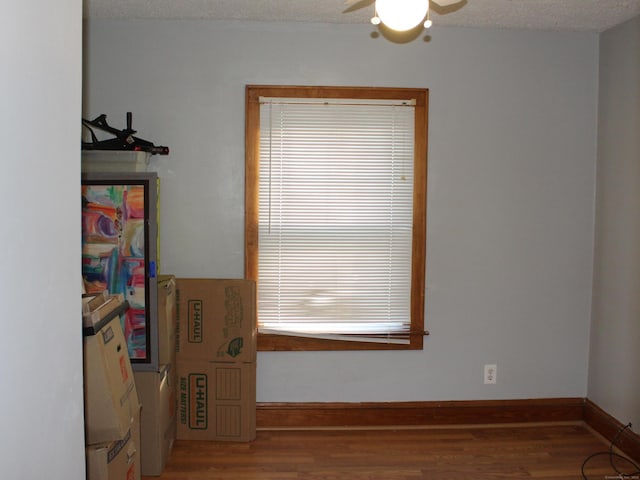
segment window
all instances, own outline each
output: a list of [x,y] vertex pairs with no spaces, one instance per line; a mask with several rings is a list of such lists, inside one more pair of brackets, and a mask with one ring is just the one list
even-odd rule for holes
[[428,91],[423,89],[324,87],[248,86],[246,90],[246,178],[245,275],[258,282],[258,350],[422,349],[424,333],[424,313]]

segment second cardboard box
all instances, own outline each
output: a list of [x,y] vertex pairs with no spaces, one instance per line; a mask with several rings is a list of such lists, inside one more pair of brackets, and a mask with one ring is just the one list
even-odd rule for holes
[[176,285],[178,330],[177,357],[178,361],[215,361],[254,362],[256,358],[255,282],[242,279],[177,279]]

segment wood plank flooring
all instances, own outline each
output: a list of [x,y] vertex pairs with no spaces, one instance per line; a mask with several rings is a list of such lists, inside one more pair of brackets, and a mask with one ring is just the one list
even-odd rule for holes
[[[541,424],[400,429],[326,430],[278,430],[258,431],[256,440],[249,443],[207,442],[177,440],[162,477],[143,477],[144,480],[378,480],[540,479],[573,480],[583,479],[581,468],[586,458],[594,453],[608,450],[609,445],[582,423],[567,424]],[[589,480],[619,478],[609,463],[608,456],[598,456],[587,463],[585,472]],[[619,470],[629,472],[628,465],[618,461]]]

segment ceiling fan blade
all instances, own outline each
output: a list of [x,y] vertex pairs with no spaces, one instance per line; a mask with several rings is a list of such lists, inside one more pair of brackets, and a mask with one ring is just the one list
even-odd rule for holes
[[374,3],[376,0],[345,0],[344,3],[347,8],[342,13],[346,13],[354,11],[368,6]]
[[462,0],[429,0],[433,3],[441,7],[445,7],[458,3]]
[[448,14],[459,10],[468,4],[467,0],[430,0],[431,6],[434,12],[440,15]]

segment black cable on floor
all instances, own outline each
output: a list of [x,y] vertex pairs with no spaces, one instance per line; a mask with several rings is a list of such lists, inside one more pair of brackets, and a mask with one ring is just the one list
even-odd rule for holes
[[[596,457],[605,455],[609,457],[610,464],[617,476],[613,478],[618,478],[621,480],[633,478],[639,478],[640,474],[640,467],[630,459],[613,451],[613,449],[619,437],[627,428],[631,428],[633,424],[629,423],[621,428],[619,430],[613,439],[608,450],[607,451],[597,452],[588,456],[584,461],[581,469],[583,480],[589,480],[585,472],[586,464],[592,459]],[[615,459],[620,459],[630,464],[635,471],[629,473],[621,472],[615,464]]]

